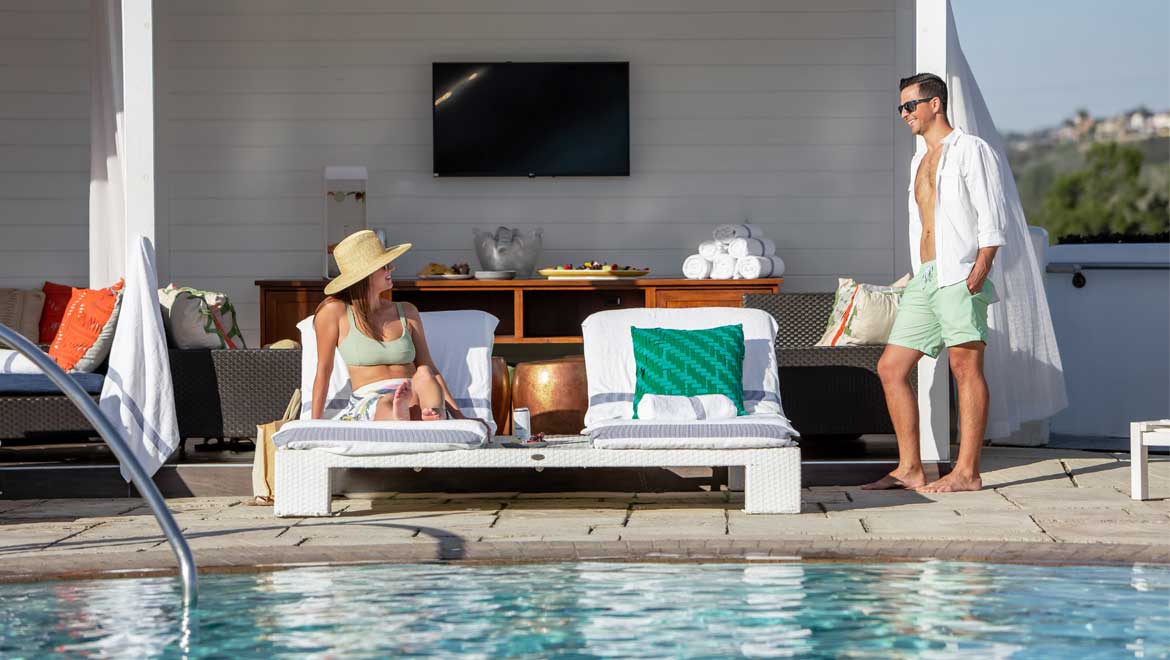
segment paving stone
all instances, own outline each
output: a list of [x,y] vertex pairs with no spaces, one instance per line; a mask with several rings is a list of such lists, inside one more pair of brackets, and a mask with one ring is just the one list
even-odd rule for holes
[[0,557],[6,557],[38,552],[77,534],[92,526],[82,523],[12,523],[0,525]]
[[501,513],[525,512],[540,512],[545,511],[553,513],[558,512],[571,513],[581,511],[598,511],[617,512],[623,515],[629,508],[630,504],[624,501],[609,499],[577,499],[573,500],[553,499],[535,499],[533,500],[517,500],[509,502],[506,507],[502,509]]
[[843,517],[831,518],[825,515],[752,515],[737,511],[729,512],[728,527],[729,535],[736,538],[743,537],[781,539],[789,537],[818,536],[841,538],[855,538],[867,536],[858,520]]
[[121,515],[146,506],[143,500],[127,498],[102,498],[100,499],[58,499],[42,500],[32,504],[15,508],[0,514],[0,520],[47,520],[70,521],[96,517],[108,517]]
[[814,489],[803,489],[801,497],[803,503],[849,502],[848,496],[844,488],[833,488],[829,489],[823,488],[818,488]]
[[828,502],[820,505],[831,515],[858,516],[879,513],[894,513],[903,514],[920,513],[925,514],[932,513],[936,515],[957,510],[964,512],[1012,512],[1018,509],[990,488],[974,492],[940,493],[920,493],[904,490],[868,491],[852,489],[847,492],[851,502]]
[[1162,517],[1137,517],[1124,513],[1115,516],[1111,510],[1104,510],[1091,514],[1036,516],[1036,522],[1051,536],[1058,541],[1067,542],[1129,544],[1170,544],[1170,518]]
[[[290,545],[356,545],[411,542],[419,533],[420,526],[415,524],[370,520],[353,520],[343,521],[331,520],[327,522],[320,521],[304,522],[293,526],[280,537],[287,538]],[[442,536],[461,536],[444,529]],[[433,539],[440,535],[427,533],[425,538]]]
[[1029,512],[1093,508],[1122,508],[1131,501],[1129,497],[1112,488],[1073,488],[1069,489],[1059,488],[1012,488],[999,489],[999,492],[1023,509]]
[[1008,459],[994,458],[983,458],[981,465],[981,477],[985,488],[1014,487],[1018,488],[1033,487],[1053,488],[1060,487],[1073,488],[1075,486],[1066,473],[1064,467],[1058,459],[1024,461],[1020,458]]
[[871,537],[877,539],[944,539],[967,540],[1013,540],[1042,541],[1048,539],[1025,512],[1013,513],[977,513],[960,516],[934,516],[925,520],[918,517],[896,516],[867,516],[862,519]]

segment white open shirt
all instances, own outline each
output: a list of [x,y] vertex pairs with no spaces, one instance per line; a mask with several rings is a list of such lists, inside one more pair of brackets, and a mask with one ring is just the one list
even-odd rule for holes
[[[982,139],[956,128],[942,140],[942,151],[936,175],[935,246],[938,287],[942,287],[964,281],[970,274],[980,248],[1005,245],[1006,211],[1003,186],[996,155],[989,145]],[[917,274],[921,266],[920,250],[922,223],[914,193],[914,181],[926,150],[920,147],[911,162],[909,196],[909,237],[913,271]]]

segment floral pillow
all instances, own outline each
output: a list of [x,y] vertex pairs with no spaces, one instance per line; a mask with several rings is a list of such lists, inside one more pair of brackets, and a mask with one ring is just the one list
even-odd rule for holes
[[835,346],[885,344],[892,329],[901,297],[909,280],[909,275],[888,286],[859,283],[850,278],[840,278],[832,311],[824,333],[815,346],[830,347]]

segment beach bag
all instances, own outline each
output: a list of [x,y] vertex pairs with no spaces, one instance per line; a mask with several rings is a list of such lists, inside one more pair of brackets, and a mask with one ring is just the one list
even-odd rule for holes
[[169,341],[173,347],[181,349],[229,349],[246,348],[242,335],[238,327],[235,310],[226,294],[199,290],[187,287],[177,287],[173,283],[158,291],[163,320]]
[[281,419],[257,426],[252,476],[254,497],[251,504],[261,506],[271,505],[274,501],[275,457],[274,435],[285,423],[298,417],[301,403],[301,391],[296,389]]

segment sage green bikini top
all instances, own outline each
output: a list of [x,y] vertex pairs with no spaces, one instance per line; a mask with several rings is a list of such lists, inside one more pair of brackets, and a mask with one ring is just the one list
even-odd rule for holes
[[403,333],[401,337],[390,341],[378,341],[364,334],[358,329],[351,306],[347,305],[347,313],[350,329],[349,334],[340,342],[338,349],[347,366],[372,366],[406,364],[413,363],[416,355],[416,350],[413,343],[401,303],[396,303],[398,314],[403,326]]

